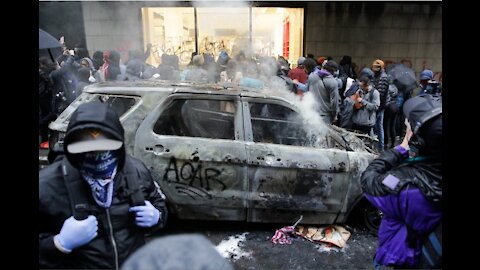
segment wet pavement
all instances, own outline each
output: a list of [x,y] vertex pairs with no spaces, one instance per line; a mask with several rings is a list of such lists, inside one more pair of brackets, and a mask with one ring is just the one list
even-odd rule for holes
[[[235,269],[325,269],[373,269],[372,261],[377,245],[377,238],[365,229],[349,227],[352,233],[350,238],[347,242],[347,246],[342,249],[330,248],[320,244],[313,243],[300,237],[294,238],[291,245],[284,245],[274,244],[270,241],[276,230],[284,226],[292,225],[235,222],[185,221],[172,219],[163,232],[156,236],[184,233],[199,233],[205,235],[232,264]],[[387,267],[383,269],[393,269]]]

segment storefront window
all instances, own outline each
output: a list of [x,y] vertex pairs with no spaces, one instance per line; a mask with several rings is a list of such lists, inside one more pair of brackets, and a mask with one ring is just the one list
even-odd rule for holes
[[212,54],[216,60],[221,50],[225,50],[232,58],[241,51],[248,53],[250,49],[249,32],[249,7],[238,7],[236,8],[197,8],[198,32],[199,52],[202,53]]
[[[196,8],[197,18],[195,23],[194,7],[188,8],[170,7],[166,8],[143,8],[144,42],[145,48],[148,43],[153,44],[152,52],[146,63],[158,66],[161,62],[162,54],[178,56],[180,67],[185,67],[190,61],[193,52],[197,50],[201,54],[210,54],[213,60],[217,59],[221,51],[226,51],[230,57],[235,57],[242,50],[246,57],[255,56],[283,56],[291,63],[295,63],[302,54],[303,50],[303,30],[304,13],[303,8],[251,7],[212,8],[200,7]],[[195,27],[199,36],[195,40]],[[250,22],[250,9],[252,13]]]
[[145,48],[148,43],[152,44],[152,51],[147,60],[148,63],[156,67],[161,63],[162,55],[164,54],[177,56],[181,65],[185,65],[189,63],[192,54],[195,50],[195,33],[194,8],[183,8],[171,7],[169,8],[142,8],[144,36],[144,40]]
[[291,63],[296,63],[299,57],[302,56],[303,46],[303,8],[282,8],[270,7],[264,8],[255,6],[252,10],[252,44],[254,53],[266,56],[273,56],[277,57],[280,55],[284,57]]

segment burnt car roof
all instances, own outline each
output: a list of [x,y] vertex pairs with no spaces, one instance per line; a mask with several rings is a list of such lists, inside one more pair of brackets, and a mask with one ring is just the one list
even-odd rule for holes
[[[177,82],[161,80],[145,80],[141,81],[118,81],[98,83],[86,86],[82,92],[93,94],[105,94],[114,95],[137,96],[142,98],[145,96],[151,99],[153,94],[165,97],[177,93],[197,95],[213,95],[236,96],[258,98],[281,101],[289,104],[289,105],[298,109],[298,105],[292,100],[292,93],[280,90],[265,88],[261,90],[242,86],[230,83],[203,83]],[[355,137],[364,137],[374,142],[374,138],[343,129],[332,125],[329,129],[329,133],[339,142],[345,141],[340,136]],[[66,127],[66,122],[64,121],[69,113],[63,113],[54,122],[50,123],[49,128],[53,130],[65,131]],[[75,106],[73,107],[69,106],[66,111],[71,111],[83,101],[75,101],[71,103]],[[367,151],[372,152],[377,154],[375,149],[365,145]],[[349,145],[356,149],[363,148],[363,146],[359,146]],[[333,130],[339,134],[332,133]],[[62,120],[62,122],[57,121]]]
[[104,82],[87,86],[83,91],[90,93],[100,93],[131,94],[135,93],[140,95],[144,92],[148,92],[157,91],[162,92],[181,93],[230,95],[263,98],[269,98],[280,99],[292,104],[289,100],[289,96],[281,91],[279,91],[268,89],[259,90],[230,83],[218,84],[195,83],[166,81],[158,80],[147,80],[143,81],[126,81]]

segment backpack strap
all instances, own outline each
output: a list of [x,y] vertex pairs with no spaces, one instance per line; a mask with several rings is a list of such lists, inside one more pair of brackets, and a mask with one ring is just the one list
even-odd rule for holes
[[[74,218],[78,220],[82,220],[87,218],[90,210],[91,210],[91,206],[88,201],[87,195],[89,191],[87,186],[82,179],[77,169],[76,169],[64,158],[62,162],[62,173],[69,196],[71,208]],[[140,175],[136,168],[129,162],[125,162],[125,177],[129,191],[128,194],[130,197],[132,206],[136,206],[145,205],[145,198],[138,182]]]
[[71,209],[74,217],[77,220],[83,220],[87,218],[89,213],[87,212],[90,210],[90,206],[88,202],[86,186],[78,172],[67,160],[65,157],[62,162],[62,172],[65,183],[69,196]]
[[135,168],[131,162],[127,162],[127,160],[125,160],[125,176],[127,184],[128,190],[128,194],[130,195],[131,201],[132,206],[138,206],[145,205],[145,198],[140,186],[139,183],[138,179],[140,179],[140,174],[136,168]]
[[422,244],[422,249],[421,253],[420,264],[421,268],[436,269],[442,267],[442,221],[436,227],[434,231],[427,235],[425,239]]

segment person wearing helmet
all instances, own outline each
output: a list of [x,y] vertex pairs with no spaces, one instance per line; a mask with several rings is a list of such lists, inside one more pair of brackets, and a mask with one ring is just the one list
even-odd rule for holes
[[423,93],[429,94],[437,96],[441,96],[442,91],[442,87],[439,81],[432,79],[433,80],[429,80],[425,89]]
[[[423,93],[427,93],[427,87],[428,89],[430,83],[428,82],[432,82],[432,84],[435,84],[437,81],[434,80],[434,74],[432,70],[425,69],[420,73],[419,78],[419,83],[418,87],[413,90],[412,89],[411,97],[414,97],[419,95]],[[434,90],[436,90],[438,85],[433,85],[435,88]],[[433,91],[428,92],[433,93]]]
[[425,255],[429,247],[424,240],[441,227],[442,213],[441,209],[442,195],[442,104],[440,99],[428,94],[424,94],[410,99],[405,102],[403,109],[406,119],[407,131],[402,143],[394,148],[386,151],[370,163],[361,176],[362,189],[367,199],[384,214],[378,232],[379,243],[374,259],[375,269],[379,269],[379,265],[393,266],[395,268],[441,268],[441,240],[436,242],[436,250],[440,252],[437,257]]

